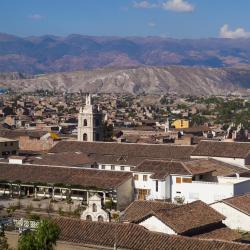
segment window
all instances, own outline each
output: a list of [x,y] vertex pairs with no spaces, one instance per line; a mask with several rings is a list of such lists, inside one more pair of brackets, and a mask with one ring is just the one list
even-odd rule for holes
[[181,183],[181,177],[176,177],[176,183]]
[[83,141],[87,141],[88,139],[87,134],[85,132],[83,135]]
[[7,142],[5,142],[4,145],[5,147],[8,146]]
[[147,175],[143,175],[143,181],[147,181],[148,177]]
[[10,144],[10,146],[13,146],[14,145],[12,141]]
[[94,203],[92,206],[92,210],[93,212],[97,212],[97,205]]
[[111,165],[111,170],[115,170],[115,166],[113,165]]
[[134,176],[134,180],[138,181],[136,180],[140,179],[138,178],[138,174],[135,174]]
[[185,183],[192,183],[192,178],[182,178],[182,182]]
[[124,171],[125,169],[124,165],[123,167],[122,165],[120,168],[121,171]]
[[203,175],[200,175],[199,178],[201,181],[203,179]]
[[156,187],[156,192],[158,192],[158,180],[155,181]]
[[103,216],[99,215],[98,218],[98,222],[104,222]]
[[100,123],[99,119],[95,119],[95,124],[97,128],[100,124]]
[[136,167],[130,167],[130,171],[133,171],[135,168]]
[[87,126],[87,119],[84,119],[84,126]]
[[101,169],[105,170],[105,165],[101,165]]
[[96,133],[96,141],[99,141],[100,140],[100,136],[99,133]]
[[92,219],[91,215],[87,215],[86,217],[86,221],[92,221]]

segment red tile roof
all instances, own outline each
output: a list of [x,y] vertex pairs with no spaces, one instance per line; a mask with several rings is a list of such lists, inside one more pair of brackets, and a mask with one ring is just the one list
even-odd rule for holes
[[223,202],[243,212],[249,215],[250,217],[250,193],[248,193],[246,194],[237,196],[226,199],[223,200]]
[[137,220],[143,217],[149,213],[150,212],[154,211],[154,212],[158,211],[162,209],[170,209],[176,207],[177,207],[177,205],[172,203],[167,202],[153,201],[143,201],[137,200],[132,203],[125,209],[123,218],[122,219],[123,221],[127,221],[132,222]]
[[111,189],[116,188],[130,178],[132,178],[132,174],[127,172],[122,172],[108,171],[89,169],[85,169],[69,167],[53,167],[34,165],[24,165],[0,164],[0,181],[9,181],[11,182],[20,181],[23,183],[42,183],[55,184],[74,185],[78,185],[84,188],[88,188]]
[[89,142],[67,141],[61,141],[54,146],[50,151],[54,153],[65,152],[82,152],[91,155],[105,155],[126,156],[129,158],[139,158],[146,159],[144,158],[153,159],[189,159],[191,153],[195,148],[192,146],[186,146],[164,145],[147,144],[121,143],[99,142]]
[[246,158],[250,153],[250,143],[242,142],[228,142],[208,141],[201,141],[191,155],[194,156],[202,156],[217,157],[238,158]]
[[[225,219],[225,217],[209,206],[201,201],[196,201],[191,203],[179,206],[175,208],[166,210],[164,209],[155,212],[151,215],[154,215],[171,228],[178,234],[185,234],[194,229],[200,228],[211,224],[218,223]],[[146,215],[146,217],[148,216],[150,215]]]
[[171,174],[186,175],[191,175],[191,172],[189,171],[188,170],[182,162],[172,161],[168,161],[150,160],[145,160],[134,169],[135,172],[143,172],[152,173],[154,174],[150,177],[153,179],[163,179],[167,177],[167,176]]
[[74,243],[81,246],[93,246],[98,249],[104,247],[113,248],[115,243],[118,249],[156,250],[158,249],[173,250],[240,250],[245,250],[250,249],[249,245],[222,241],[208,240],[204,240],[193,238],[189,238],[181,236],[172,236],[160,233],[151,232],[138,225],[127,223],[123,224],[92,222],[82,221],[74,219],[67,219],[57,218],[53,221],[58,224],[61,230],[60,239],[58,240],[69,243]]

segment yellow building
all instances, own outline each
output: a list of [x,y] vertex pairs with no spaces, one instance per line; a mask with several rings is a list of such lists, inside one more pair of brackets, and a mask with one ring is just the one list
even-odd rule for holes
[[186,129],[184,128],[189,128],[189,121],[184,119],[177,119],[179,120],[174,120],[176,121],[172,122],[171,126],[177,129],[182,129],[180,128]]

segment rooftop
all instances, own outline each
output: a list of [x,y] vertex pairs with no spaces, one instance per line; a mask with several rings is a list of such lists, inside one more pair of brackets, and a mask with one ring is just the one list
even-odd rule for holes
[[194,146],[182,146],[168,145],[146,144],[122,143],[100,142],[89,142],[67,141],[61,141],[56,144],[50,151],[51,153],[66,152],[82,152],[91,155],[119,156],[125,156],[129,159],[133,158],[142,159],[148,158],[153,159],[189,159],[192,151],[194,150]]
[[157,201],[144,201],[138,200],[136,201],[135,201],[128,206],[124,212],[124,215],[122,219],[123,221],[127,221],[132,222],[141,218],[148,214],[149,212],[154,211],[154,212],[158,211],[162,209],[170,209],[176,207],[177,207],[177,205],[172,203]]
[[225,219],[225,217],[212,208],[208,206],[208,205],[201,201],[196,201],[191,203],[179,206],[175,208],[167,210],[163,209],[152,213],[164,223],[174,230],[176,233],[181,234],[187,233],[192,230],[211,224],[218,223]]
[[237,196],[226,199],[223,200],[223,202],[243,212],[249,215],[250,215],[250,193],[248,193],[246,194]]
[[192,249],[193,250],[236,250],[245,250],[249,249],[249,245],[225,241],[205,240],[180,236],[172,236],[160,233],[151,232],[139,225],[128,223],[118,224],[120,223],[112,223],[90,222],[73,219],[67,219],[57,218],[53,220],[57,223],[61,230],[59,241],[61,241],[74,243],[83,246],[95,246],[99,248],[106,247],[113,248],[115,244],[120,249],[132,249],[143,250],[147,249],[184,250]]
[[201,141],[191,154],[193,156],[203,156],[218,157],[239,158],[246,158],[250,153],[250,143],[242,142],[229,142],[209,141]]
[[77,185],[83,188],[113,189],[119,186],[127,180],[132,177],[132,173],[124,172],[106,171],[89,169],[85,169],[70,167],[58,167],[46,166],[34,165],[0,164],[0,181],[5,181],[14,182],[18,181],[22,183],[37,183],[52,184]]

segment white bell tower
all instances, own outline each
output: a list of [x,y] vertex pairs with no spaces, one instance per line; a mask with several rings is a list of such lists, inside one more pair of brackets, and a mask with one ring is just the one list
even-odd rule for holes
[[91,96],[90,94],[86,94],[86,99],[85,108],[81,107],[80,110],[78,117],[78,141],[86,141],[90,142],[97,141],[102,141],[103,139],[103,135],[102,116],[102,112],[92,104]]

